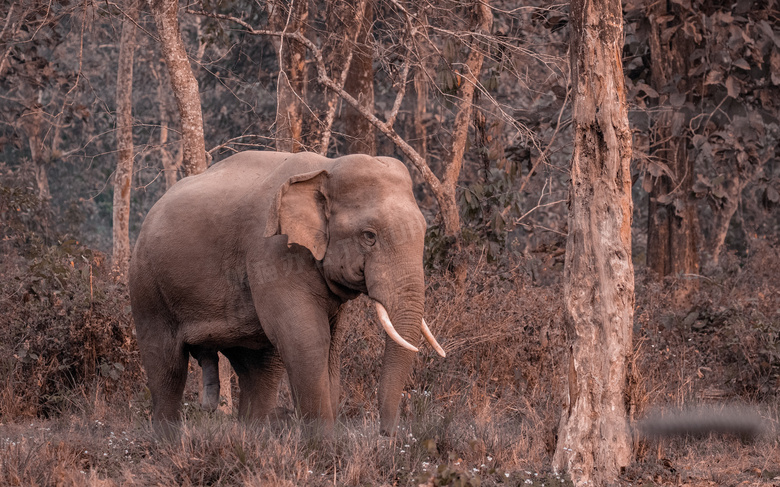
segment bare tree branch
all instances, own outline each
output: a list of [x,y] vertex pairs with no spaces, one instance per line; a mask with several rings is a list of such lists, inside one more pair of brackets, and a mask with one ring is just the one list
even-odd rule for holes
[[404,60],[402,69],[399,89],[396,95],[393,106],[386,122],[388,126],[393,126],[404,97],[405,95],[410,63],[408,55]]

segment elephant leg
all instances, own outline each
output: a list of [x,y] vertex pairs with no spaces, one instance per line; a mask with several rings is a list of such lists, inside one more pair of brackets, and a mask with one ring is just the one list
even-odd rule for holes
[[305,287],[293,287],[283,292],[263,289],[263,293],[258,291],[255,295],[255,307],[259,316],[266,318],[262,325],[270,341],[277,350],[287,372],[296,409],[303,419],[313,423],[327,435],[331,433],[334,425],[333,402],[334,398],[331,392],[330,362],[331,330],[327,306],[328,302]]
[[338,391],[336,387],[335,396],[331,383],[331,368],[328,345],[322,348],[307,349],[304,347],[298,348],[289,354],[281,353],[288,375],[296,408],[304,419],[322,421],[317,426],[322,427],[326,434],[332,431],[334,424],[334,416],[333,403],[338,404]]
[[229,360],[238,377],[240,391],[239,396],[238,414],[241,418],[251,421],[265,419],[276,405],[280,383],[284,369],[279,354],[271,347],[260,350],[243,349],[238,347],[221,351]]
[[208,411],[215,411],[219,405],[220,384],[219,373],[219,358],[216,350],[200,350],[193,353],[199,364],[202,370],[202,393],[201,402],[202,408]]
[[329,358],[329,371],[330,393],[330,399],[331,409],[334,419],[338,414],[340,402],[340,360],[338,354],[334,354],[332,349]]
[[142,361],[148,377],[148,385],[152,399],[152,416],[154,429],[161,436],[171,438],[175,435],[176,431],[175,425],[178,421],[183,393],[186,383],[189,354],[181,343],[177,343],[172,337],[159,337],[156,343],[145,346],[140,346]]
[[340,383],[341,371],[340,360],[341,344],[343,333],[341,332],[342,328],[339,326],[341,313],[331,319],[331,338],[328,361],[328,367],[330,386],[331,410],[335,418],[338,414],[340,403]]

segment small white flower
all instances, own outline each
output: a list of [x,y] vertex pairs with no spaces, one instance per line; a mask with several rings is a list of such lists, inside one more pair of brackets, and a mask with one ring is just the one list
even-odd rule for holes
[[510,474],[507,472],[505,472],[504,475],[506,478],[509,478]]
[[530,479],[526,479],[524,483],[527,484],[533,484],[533,481]]
[[491,456],[487,456],[487,460],[490,461],[494,460],[493,459]]

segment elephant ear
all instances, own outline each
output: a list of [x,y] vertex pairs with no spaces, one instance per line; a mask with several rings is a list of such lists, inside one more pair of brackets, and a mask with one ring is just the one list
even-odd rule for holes
[[317,260],[323,260],[328,242],[327,222],[329,215],[328,202],[323,189],[323,185],[328,175],[327,171],[321,170],[294,176],[283,184],[276,195],[275,202],[270,208],[264,236],[269,237],[275,235],[284,234],[288,236],[288,246],[292,244],[299,244],[309,249]]

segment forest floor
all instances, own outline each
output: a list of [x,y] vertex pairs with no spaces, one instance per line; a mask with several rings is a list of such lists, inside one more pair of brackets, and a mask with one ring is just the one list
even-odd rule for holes
[[[6,260],[1,270],[3,322],[0,395],[0,485],[104,486],[189,485],[571,485],[551,471],[557,428],[563,410],[566,347],[562,293],[562,253],[545,247],[508,263],[488,263],[482,254],[472,255],[466,280],[461,286],[436,274],[428,279],[426,319],[449,355],[442,360],[427,346],[422,349],[401,405],[401,426],[395,439],[377,436],[376,390],[383,338],[365,298],[348,304],[342,322],[342,402],[335,440],[327,443],[310,434],[294,419],[282,425],[247,425],[224,413],[205,414],[197,404],[197,367],[193,367],[184,400],[184,421],[178,441],[157,442],[149,427],[150,401],[135,349],[125,291],[99,278],[100,256],[92,256],[92,268],[70,260],[59,280],[75,291],[48,293],[41,282],[26,288],[18,282],[46,272]],[[679,436],[651,439],[634,436],[635,459],[623,472],[619,485],[780,485],[780,262],[775,245],[758,242],[749,257],[725,256],[718,271],[699,277],[699,290],[682,304],[673,300],[678,280],[654,281],[637,266],[634,348],[627,401],[633,425],[654,411],[741,404],[762,420],[763,434],[750,440],[724,435]],[[279,404],[290,407],[289,393],[284,390]],[[82,362],[70,363],[66,357],[79,357]]]

